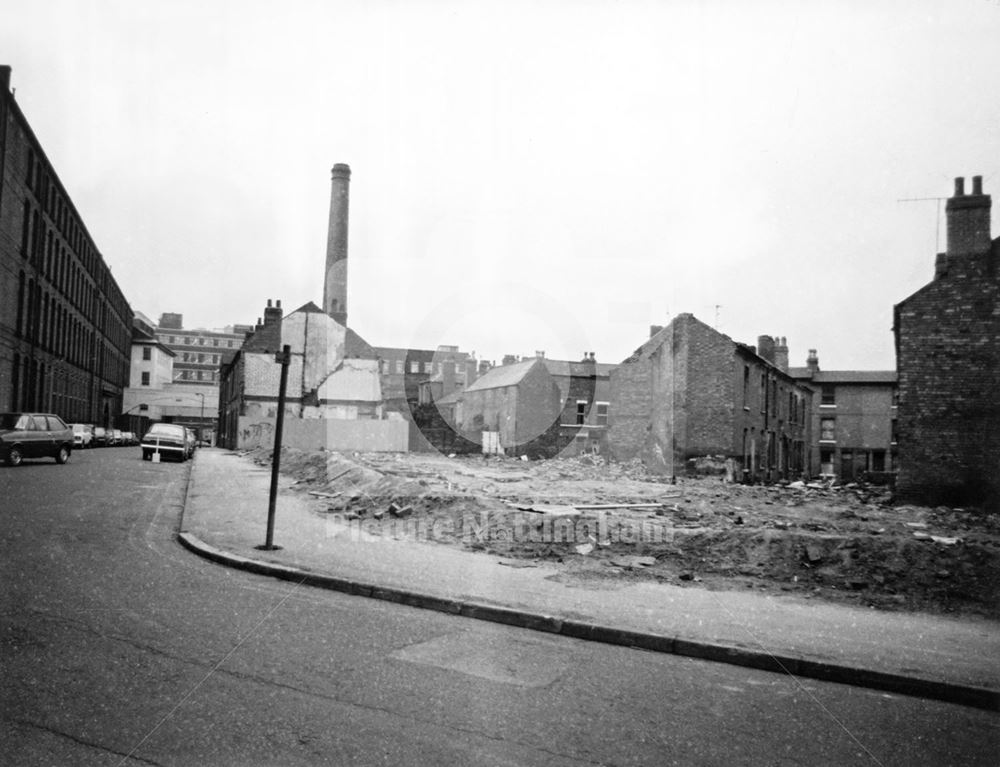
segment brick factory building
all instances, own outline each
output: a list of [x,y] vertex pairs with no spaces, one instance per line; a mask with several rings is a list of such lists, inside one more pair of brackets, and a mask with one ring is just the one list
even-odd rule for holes
[[626,461],[639,457],[652,470],[673,476],[696,470],[700,458],[723,458],[735,467],[736,476],[748,481],[770,481],[809,474],[810,415],[812,410],[812,389],[796,381],[788,372],[786,346],[769,336],[759,336],[757,348],[738,343],[688,314],[680,314],[665,327],[652,326],[650,338],[610,374],[611,403],[607,439],[611,453],[617,460]]
[[10,90],[11,67],[3,65],[0,69],[0,410],[39,410],[55,413],[67,421],[109,426],[121,410],[122,393],[128,382],[133,312]]
[[995,510],[1000,509],[1000,238],[991,240],[991,197],[982,191],[982,178],[975,176],[971,194],[965,194],[964,178],[956,179],[954,196],[947,200],[947,251],[936,256],[934,280],[895,306],[894,327],[899,382],[897,495],[900,500],[936,505],[984,504]]

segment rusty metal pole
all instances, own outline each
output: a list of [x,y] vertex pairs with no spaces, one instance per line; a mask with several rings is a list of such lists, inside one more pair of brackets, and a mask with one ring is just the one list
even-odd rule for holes
[[282,437],[288,373],[288,369],[290,362],[290,346],[285,344],[281,352],[276,354],[275,361],[281,364],[281,370],[272,462],[272,469],[269,498],[266,539],[265,544],[259,548],[266,550],[272,550],[280,548],[273,543],[274,526]]

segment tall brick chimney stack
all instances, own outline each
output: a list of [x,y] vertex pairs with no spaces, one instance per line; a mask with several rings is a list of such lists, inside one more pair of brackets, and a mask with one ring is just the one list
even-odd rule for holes
[[351,171],[348,165],[339,163],[334,165],[331,172],[331,193],[323,303],[323,310],[342,325],[347,326],[347,290],[349,187]]
[[[974,176],[972,194],[966,196],[963,177],[956,178],[954,196],[948,199],[946,205],[947,229],[947,258],[964,255],[983,253],[989,250],[991,245],[990,230],[990,220],[991,198],[982,192],[982,176]],[[936,272],[946,267],[946,263],[936,265]]]

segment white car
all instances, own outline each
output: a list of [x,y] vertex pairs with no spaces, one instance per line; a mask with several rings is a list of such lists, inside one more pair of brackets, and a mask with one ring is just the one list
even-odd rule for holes
[[80,424],[76,423],[71,425],[74,436],[74,447],[80,449],[92,447],[94,438],[94,427],[90,424]]

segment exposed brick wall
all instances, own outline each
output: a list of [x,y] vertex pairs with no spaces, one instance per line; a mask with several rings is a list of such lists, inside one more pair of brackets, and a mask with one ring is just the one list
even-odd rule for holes
[[650,429],[650,414],[652,406],[651,364],[646,358],[619,365],[610,375],[610,391],[611,405],[609,411],[608,445],[613,457],[621,461],[628,461],[638,456],[647,439]]
[[[804,470],[804,445],[808,443],[809,424],[801,419],[792,419],[782,404],[791,390],[811,407],[811,390],[796,383],[789,375],[688,314],[679,315],[611,373],[611,401],[608,444],[615,459],[628,460],[639,455],[650,469],[672,474],[683,473],[690,459],[709,455],[735,459],[738,465],[746,465],[749,477],[768,480],[789,476]],[[748,385],[744,391],[744,369],[748,370]],[[766,452],[768,443],[776,446],[770,454]]]
[[948,254],[946,273],[897,305],[895,327],[899,381],[898,434],[899,473],[897,480],[898,498],[913,502],[960,505],[978,503],[1000,508],[1000,266],[1000,239],[996,239],[988,251],[978,254]]

